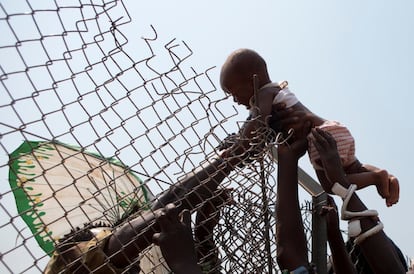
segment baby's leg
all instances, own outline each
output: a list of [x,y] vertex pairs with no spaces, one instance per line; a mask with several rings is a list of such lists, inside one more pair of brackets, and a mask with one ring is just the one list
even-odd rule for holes
[[358,189],[361,189],[370,185],[375,185],[379,194],[386,199],[386,204],[388,207],[393,205],[397,203],[399,198],[399,184],[398,180],[395,176],[388,174],[387,171],[371,165],[363,164],[363,165],[356,161],[356,164],[351,165],[350,168],[346,168],[346,172],[348,177],[350,181],[357,185]]
[[385,170],[379,169],[368,171],[364,171],[357,173],[346,174],[350,182],[356,185],[358,189],[362,189],[368,186],[372,185],[376,185],[377,190],[381,197],[386,199],[390,198],[390,193],[389,184],[390,184],[388,172]]

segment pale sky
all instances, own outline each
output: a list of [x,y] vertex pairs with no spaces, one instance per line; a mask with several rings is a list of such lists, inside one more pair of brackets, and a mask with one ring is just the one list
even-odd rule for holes
[[[147,1],[125,0],[125,5],[132,19],[131,23],[121,27],[130,42],[127,49],[132,51],[136,41],[142,44],[141,36],[153,36],[151,25],[156,29],[159,38],[164,44],[175,38],[186,43],[194,53],[187,63],[199,71],[214,67],[209,73],[213,82],[219,90],[219,75],[220,67],[229,53],[238,48],[251,48],[266,58],[272,81],[287,80],[291,89],[306,106],[321,117],[342,122],[348,126],[356,140],[357,156],[362,162],[384,168],[399,178],[401,191],[399,203],[388,209],[374,187],[357,192],[369,209],[376,209],[385,226],[384,230],[408,257],[414,258],[414,251],[412,231],[414,180],[411,170],[411,160],[414,150],[410,142],[414,134],[413,113],[411,103],[414,99],[411,91],[414,59],[414,17],[414,2],[409,0],[325,1],[259,0],[254,2],[245,0],[209,1],[165,1],[157,0]],[[301,165],[312,177],[316,178],[306,156],[301,161]],[[235,106],[240,113],[240,120],[248,116],[247,110],[228,101],[228,108]],[[1,172],[2,182],[1,191],[7,191],[6,172],[4,168]],[[13,63],[13,56],[2,56],[7,66],[21,66]],[[0,232],[5,235],[15,228],[8,226]],[[22,25],[30,34],[32,25]],[[309,195],[301,193],[302,199],[310,199]],[[30,118],[34,113],[21,111]],[[10,141],[10,137],[2,140],[2,144]],[[39,57],[34,54],[32,58],[34,63]],[[21,8],[15,3],[16,11]],[[20,140],[11,140],[19,144]],[[228,131],[236,130],[235,126]],[[347,227],[344,221],[341,226]],[[11,241],[18,241],[12,237]]]

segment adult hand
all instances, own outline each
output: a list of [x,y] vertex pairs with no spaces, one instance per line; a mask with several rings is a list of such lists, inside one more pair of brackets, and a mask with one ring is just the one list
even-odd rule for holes
[[[290,155],[298,159],[305,154],[308,147],[308,143],[307,136],[312,126],[311,121],[306,120],[297,123],[301,125],[294,134],[294,138],[285,143],[279,144],[278,147],[278,156],[281,157],[288,155]],[[285,119],[291,119],[290,117]],[[285,111],[284,113],[283,115],[285,115]]]
[[[290,137],[289,143],[293,141],[301,136],[309,134],[310,129],[305,126],[306,123],[309,123],[310,119],[308,117],[309,114],[303,110],[291,108],[286,108],[284,103],[280,103],[273,105],[272,114],[269,120],[269,126],[277,133],[281,133],[283,138],[287,138],[289,135],[289,131],[293,131],[293,135],[294,136]],[[306,130],[306,133],[301,131]]]
[[338,210],[334,200],[331,196],[327,195],[327,204],[322,207],[320,214],[325,217],[327,226],[327,229],[328,235],[331,234],[335,235],[339,232],[340,233]]
[[158,214],[156,221],[160,225],[161,232],[153,234],[153,240],[154,244],[159,245],[164,258],[173,272],[178,274],[185,273],[201,273],[201,271],[197,264],[197,260],[192,236],[191,225],[191,213],[187,210],[183,210],[181,214],[181,218],[180,220],[178,210],[173,204],[169,204]]
[[312,138],[312,142],[314,142],[316,148],[319,153],[321,162],[327,179],[329,180],[330,186],[322,186],[326,189],[331,189],[333,184],[336,182],[343,183],[346,181],[345,173],[341,163],[336,144],[336,142],[332,136],[328,133],[318,128],[314,128],[311,132],[314,138]]

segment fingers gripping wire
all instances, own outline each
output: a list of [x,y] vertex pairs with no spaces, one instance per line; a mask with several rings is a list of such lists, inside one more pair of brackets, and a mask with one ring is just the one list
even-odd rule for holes
[[358,244],[362,242],[367,238],[379,232],[383,229],[384,225],[380,222],[372,228],[362,233],[360,218],[365,217],[374,217],[378,216],[378,212],[375,210],[365,210],[358,212],[347,211],[348,204],[352,195],[358,187],[352,183],[348,189],[347,189],[338,183],[335,183],[332,188],[333,193],[339,196],[343,199],[343,204],[341,210],[341,220],[348,220],[348,233],[350,237],[355,237],[354,243]]

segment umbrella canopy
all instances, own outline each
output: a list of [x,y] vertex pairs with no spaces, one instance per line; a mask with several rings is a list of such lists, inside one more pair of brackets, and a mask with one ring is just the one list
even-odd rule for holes
[[90,153],[78,148],[57,142],[24,141],[15,151],[10,154],[9,168],[9,182],[15,198],[18,212],[30,229],[42,249],[50,255],[53,251],[57,241],[72,230],[77,228],[81,228],[87,224],[99,224],[112,227],[138,209],[148,209],[149,201],[153,199],[153,195],[147,188],[136,174],[116,160],[105,158],[98,154]]

